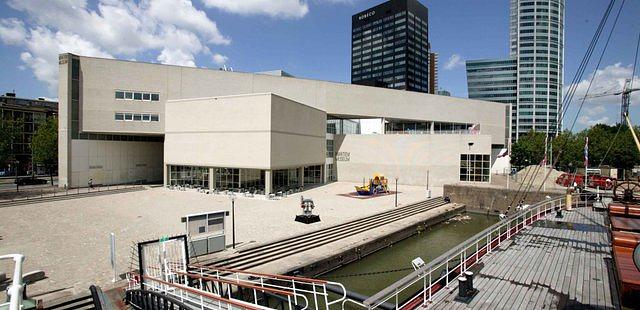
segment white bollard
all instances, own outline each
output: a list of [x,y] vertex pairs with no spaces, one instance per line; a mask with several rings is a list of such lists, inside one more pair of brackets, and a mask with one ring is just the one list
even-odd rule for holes
[[113,272],[113,277],[112,282],[116,282],[117,280],[116,263],[115,244],[115,233],[110,233],[110,261]]

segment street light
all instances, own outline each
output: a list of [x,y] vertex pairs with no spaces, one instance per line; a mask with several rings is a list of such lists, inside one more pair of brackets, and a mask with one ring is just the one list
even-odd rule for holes
[[235,249],[236,242],[235,240],[236,236],[235,225],[235,199],[236,197],[234,193],[231,193],[229,196],[230,200],[231,198],[232,206],[232,248]]
[[398,205],[398,177],[395,177],[395,206],[397,209]]

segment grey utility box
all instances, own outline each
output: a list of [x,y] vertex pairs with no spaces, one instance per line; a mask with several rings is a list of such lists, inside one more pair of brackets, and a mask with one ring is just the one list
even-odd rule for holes
[[225,216],[229,215],[229,211],[214,211],[205,213],[191,214],[187,215],[181,218],[181,222],[186,223],[186,230],[189,241],[190,255],[198,256],[225,250],[226,246]]

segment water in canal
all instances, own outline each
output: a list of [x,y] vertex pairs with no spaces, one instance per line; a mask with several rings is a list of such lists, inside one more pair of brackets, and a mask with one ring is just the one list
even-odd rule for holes
[[[319,278],[342,283],[348,290],[369,296],[374,294],[413,271],[410,261],[419,256],[427,263],[464,241],[498,221],[497,216],[466,213],[454,219],[435,225],[420,233],[370,255],[362,259],[320,276]],[[393,270],[405,268],[401,271],[382,273],[376,272]]]

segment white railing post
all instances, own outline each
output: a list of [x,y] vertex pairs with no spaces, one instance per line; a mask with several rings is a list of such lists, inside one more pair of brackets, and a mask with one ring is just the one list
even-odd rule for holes
[[432,284],[432,269],[430,269],[429,274],[429,300],[431,303],[432,299],[432,294],[431,290]]
[[426,293],[427,295],[426,291],[428,288],[426,280],[427,281],[426,277],[425,276],[423,279],[423,288],[424,286],[423,293],[423,305],[426,305],[427,300]]
[[446,265],[445,279],[446,283],[445,287],[448,289],[449,287],[449,282],[448,278],[449,272],[449,260],[447,260]]

